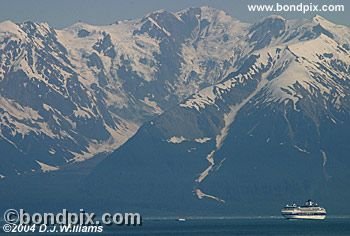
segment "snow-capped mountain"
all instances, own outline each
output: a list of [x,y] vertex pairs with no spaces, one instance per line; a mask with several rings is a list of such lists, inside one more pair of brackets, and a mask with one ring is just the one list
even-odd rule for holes
[[[1,122],[0,143],[1,149],[6,155],[1,155],[0,178],[4,184],[11,174],[23,175],[28,172],[59,170],[67,164],[102,155],[108,155],[88,176],[85,189],[67,193],[67,200],[74,196],[75,202],[88,202],[89,207],[103,202],[132,209],[162,209],[183,212],[184,210],[202,212],[209,209],[234,214],[279,206],[282,200],[316,197],[338,210],[350,195],[346,187],[349,183],[350,93],[350,28],[336,25],[319,16],[306,20],[287,20],[279,16],[268,17],[254,24],[242,23],[221,11],[207,7],[185,9],[176,13],[157,11],[135,20],[117,22],[107,26],[93,26],[81,22],[61,30],[55,30],[47,25],[30,22],[19,24],[4,22],[0,24],[0,118]],[[34,175],[25,175],[26,180],[35,179]],[[59,191],[54,185],[52,192]],[[44,196],[51,198],[50,191]]]
[[186,210],[197,213],[209,208],[232,214],[237,214],[264,210],[271,213],[271,206],[278,208],[282,200],[288,201],[302,198],[315,197],[341,212],[350,194],[345,188],[349,184],[350,122],[350,65],[349,28],[335,25],[321,17],[317,16],[310,20],[296,21],[288,21],[276,15],[250,26],[237,43],[235,69],[219,82],[203,89],[187,98],[178,105],[143,125],[131,139],[102,162],[91,175],[88,182],[90,187],[95,183],[91,194],[101,197],[95,189],[100,189],[101,183],[115,187],[104,191],[103,195],[117,203],[126,201],[132,206],[141,202],[149,209],[166,209],[170,211]]
[[222,11],[205,7],[185,10],[174,14],[166,11],[154,12],[141,19],[119,22],[106,26],[94,26],[82,23],[78,23],[61,30],[56,30],[44,23],[27,22],[19,24],[7,21],[0,24],[0,63],[1,119],[0,145],[5,154],[2,158],[0,173],[4,176],[35,171],[40,167],[43,171],[57,169],[66,163],[88,159],[99,153],[107,153],[115,149],[131,137],[142,123],[176,104],[189,95],[224,78],[232,70],[234,59],[232,52],[240,33],[248,26],[235,20]]

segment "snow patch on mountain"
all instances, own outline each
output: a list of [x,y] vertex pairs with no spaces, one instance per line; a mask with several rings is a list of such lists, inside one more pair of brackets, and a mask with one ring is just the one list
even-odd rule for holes
[[209,166],[202,172],[201,172],[199,176],[196,180],[196,182],[200,183],[209,175],[210,171],[212,171],[213,168],[215,164],[214,157],[213,158],[215,151],[214,149],[213,151],[208,154],[206,158],[209,163]]
[[143,102],[148,106],[152,108],[155,114],[161,114],[163,111],[162,110],[155,101],[152,101],[148,98],[150,97],[144,97]]
[[204,143],[205,143],[211,140],[211,138],[207,137],[196,138],[192,140],[190,139],[186,139],[186,138],[182,136],[178,137],[177,136],[173,136],[166,141],[169,143],[178,144],[183,142],[186,141],[192,141],[203,144]]
[[254,91],[246,98],[241,102],[238,104],[234,105],[230,107],[230,112],[225,114],[224,117],[224,126],[220,132],[216,137],[216,147],[218,151],[221,147],[227,135],[229,128],[234,121],[237,114],[243,106],[253,98],[268,82],[264,77],[259,83]]
[[193,140],[196,142],[201,143],[205,143],[211,140],[212,139],[208,137],[204,137],[202,138],[197,138]]
[[191,98],[180,104],[181,107],[194,108],[198,111],[200,111],[200,109],[203,109],[207,106],[205,105],[210,105],[215,104],[215,100],[216,96],[213,91],[213,87],[207,87],[191,97]]
[[55,171],[59,170],[59,167],[49,165],[44,163],[37,160],[36,161],[38,165],[39,163],[40,167],[40,168],[44,173],[47,172]]
[[295,148],[299,151],[303,153],[309,154],[311,153],[307,151],[307,150],[300,147],[296,145],[294,145],[294,149]]
[[[276,68],[281,68],[285,66],[286,68],[280,76],[272,80],[269,84],[269,95],[265,101],[266,102],[281,102],[287,99],[292,101],[294,105],[294,109],[297,110],[295,106],[298,101],[302,99],[302,95],[295,88],[296,84],[300,85],[306,89],[311,94],[318,92],[325,95],[326,94],[331,95],[332,92],[336,92],[339,97],[344,97],[346,93],[340,85],[335,80],[334,75],[341,79],[346,79],[348,78],[347,74],[341,71],[334,70],[331,65],[334,62],[322,55],[337,55],[337,60],[345,63],[349,66],[350,62],[349,54],[339,50],[337,42],[330,38],[324,35],[320,35],[319,37],[313,40],[298,43],[288,46],[283,56],[274,66]],[[321,73],[319,73],[321,66],[329,69]],[[336,90],[330,90],[330,88],[336,88]],[[284,63],[288,64],[288,67],[283,64]],[[332,70],[332,74],[328,73]]]
[[[7,20],[7,21],[0,22],[0,39],[9,38],[12,36],[12,37],[21,38],[21,39],[23,38],[25,34],[18,25],[11,21]],[[3,46],[2,44],[1,46]]]
[[110,138],[106,141],[92,140],[89,144],[86,151],[83,151],[79,153],[71,152],[74,156],[74,162],[80,162],[92,158],[99,153],[109,153],[115,150],[122,145],[131,137],[138,131],[139,125],[131,122],[123,122],[115,129],[112,128],[106,125],[105,127],[110,134]]
[[325,179],[329,180],[331,177],[327,172],[326,167],[328,159],[326,152],[323,150],[321,150],[321,151],[323,162],[322,161],[323,172]]
[[164,27],[159,26],[159,25],[153,18],[149,17],[147,19],[154,25],[161,30],[169,37],[171,36],[171,33],[167,31]]
[[303,97],[295,91],[293,85],[298,82],[304,86],[309,86],[306,82],[310,80],[310,76],[304,67],[297,63],[292,61],[286,70],[283,74],[284,75],[279,77],[270,82],[269,91],[269,97],[264,101],[268,103],[271,102],[281,102],[287,99],[293,101],[294,109],[297,110],[295,104]]
[[[48,126],[48,125],[39,114],[38,112],[29,107],[26,107],[8,99],[4,99],[3,97],[0,97],[0,105],[3,110],[0,114],[0,118],[1,124],[13,124],[8,128],[10,128],[12,137],[13,137],[17,134],[19,134],[23,137],[31,132],[38,134],[42,133],[50,137],[55,137],[55,135]],[[0,137],[5,138],[3,139],[9,140],[9,137],[5,137],[0,129]],[[33,126],[32,123],[37,123],[38,127]]]
[[167,142],[175,144],[178,144],[184,142],[186,139],[182,136],[178,137],[174,136],[170,138],[167,140]]
[[210,199],[217,201],[221,203],[225,203],[225,201],[219,198],[212,195],[206,194],[204,192],[203,193],[201,189],[198,188],[194,190],[194,192],[198,198],[199,199],[207,198]]
[[52,155],[53,155],[57,152],[56,151],[54,148],[50,148],[52,149],[49,149],[49,153]]

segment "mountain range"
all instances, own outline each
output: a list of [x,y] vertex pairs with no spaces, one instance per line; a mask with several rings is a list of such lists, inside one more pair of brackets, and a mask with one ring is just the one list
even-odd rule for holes
[[[25,22],[19,24],[8,21],[0,23],[0,125],[0,146],[2,150],[0,172],[0,189],[15,183],[18,189],[0,194],[9,199],[23,190],[15,202],[29,195],[49,200],[58,193],[64,197],[55,201],[55,206],[62,206],[69,199],[98,208],[101,204],[162,214],[168,213],[219,214],[270,214],[281,205],[289,201],[314,198],[326,204],[336,214],[350,213],[344,208],[350,196],[349,186],[350,120],[350,29],[346,26],[337,25],[320,16],[309,19],[287,20],[279,16],[270,16],[253,24],[243,23],[222,11],[207,7],[185,9],[175,13],[159,10],[140,19],[116,22],[107,26],[93,26],[79,22],[67,28],[57,30],[44,23]],[[79,175],[79,182],[72,181],[72,176]],[[37,186],[33,189],[26,187],[28,183]]]

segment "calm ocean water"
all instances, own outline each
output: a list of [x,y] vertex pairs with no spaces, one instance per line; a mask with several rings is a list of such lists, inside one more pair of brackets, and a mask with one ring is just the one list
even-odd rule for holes
[[190,219],[184,222],[179,222],[175,220],[144,220],[142,226],[132,226],[104,227],[104,234],[109,235],[177,235],[181,236],[186,235],[216,236],[237,235],[313,235],[317,236],[328,235],[339,235],[350,236],[350,218],[330,218],[323,221],[308,221],[286,220],[281,218],[267,219],[252,219]]

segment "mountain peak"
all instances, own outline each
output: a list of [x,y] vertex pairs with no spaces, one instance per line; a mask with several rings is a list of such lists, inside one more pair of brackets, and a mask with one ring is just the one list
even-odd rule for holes
[[95,27],[95,26],[88,23],[82,22],[83,21],[79,21],[63,29],[66,30],[71,31],[69,30],[78,31],[84,29],[91,29]]
[[14,36],[18,38],[23,38],[25,33],[24,33],[19,26],[19,25],[9,20],[5,20],[7,21],[0,22],[0,39],[4,37]]
[[19,26],[15,23],[9,20],[7,20],[0,23],[0,32],[12,32],[17,31],[18,27]]
[[151,12],[144,17],[145,18],[156,16],[161,16],[166,17],[173,14],[173,13],[170,12],[164,9],[161,9]]
[[213,12],[211,13],[217,12],[221,12],[223,11],[216,8],[205,5],[206,6],[195,7],[191,7],[180,10],[179,13],[182,12],[187,12],[193,10],[197,10],[203,12]]
[[321,16],[316,14],[312,19],[312,21],[326,27],[328,26],[332,26],[335,24],[325,18]]
[[326,19],[320,15],[316,14],[312,19],[315,21],[325,21]]
[[271,15],[266,17],[265,17],[261,20],[262,22],[265,21],[271,21],[280,20],[285,21],[287,20],[283,17],[279,15]]
[[229,17],[231,20],[232,18],[232,17],[224,11],[222,10],[217,9],[212,7],[207,6],[204,6],[200,7],[202,18],[209,18],[216,17],[220,19],[223,19]]
[[198,8],[203,12],[217,13],[224,12],[223,10],[220,10],[216,8],[208,6],[202,6]]
[[[258,28],[263,29],[273,27],[271,28],[281,28],[282,25],[285,25],[286,19],[278,15],[271,15],[269,16],[268,16],[255,23],[252,27],[253,29]],[[265,28],[261,28],[261,26],[265,26]]]
[[227,17],[228,17],[231,19],[233,18],[224,11],[213,7],[207,6],[202,6],[200,7],[193,7],[184,9],[174,14],[179,15],[180,15],[191,12],[195,14],[199,17],[199,16],[203,19],[212,19],[216,18],[223,19]]

